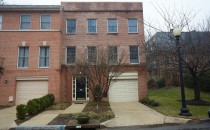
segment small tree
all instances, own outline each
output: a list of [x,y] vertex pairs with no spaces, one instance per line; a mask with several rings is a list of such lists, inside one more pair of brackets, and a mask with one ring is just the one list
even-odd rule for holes
[[92,49],[92,53],[87,53],[89,54],[83,53],[79,55],[81,55],[77,60],[75,65],[69,66],[68,67],[69,69],[74,75],[78,75],[85,76],[87,80],[87,84],[89,88],[89,89],[93,96],[95,101],[99,102],[103,99],[102,98],[106,96],[110,87],[116,80],[113,79],[117,78],[124,70],[124,66],[126,61],[124,53],[124,51],[118,52],[120,53],[117,52],[115,47],[113,46],[109,48],[100,46],[96,49]]

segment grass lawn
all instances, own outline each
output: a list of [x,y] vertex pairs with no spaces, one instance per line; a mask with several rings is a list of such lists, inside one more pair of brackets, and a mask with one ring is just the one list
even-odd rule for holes
[[[154,89],[150,89],[148,95],[149,93],[149,99],[152,99],[159,102],[161,104],[157,107],[152,107],[152,108],[165,115],[174,116],[179,116],[178,114],[180,113],[181,103],[179,100],[181,99],[181,96],[180,87],[164,87],[166,88]],[[210,109],[210,106],[199,106],[187,105],[187,107],[193,115],[192,118],[208,118],[208,109]],[[185,88],[185,91],[186,99],[193,99],[194,97],[194,93],[193,89]],[[201,92],[201,99],[210,102],[210,93],[207,93]]]

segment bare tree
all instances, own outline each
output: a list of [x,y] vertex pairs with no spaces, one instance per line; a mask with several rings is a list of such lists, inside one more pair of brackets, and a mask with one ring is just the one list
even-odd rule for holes
[[4,0],[0,0],[0,5],[4,5],[5,4]]
[[[162,72],[166,69],[169,73],[176,73],[178,65],[177,56],[175,46],[175,41],[174,36],[170,33],[172,28],[178,26],[187,32],[183,32],[180,38],[182,58],[182,64],[185,70],[185,74],[190,74],[193,79],[194,96],[195,100],[200,101],[200,82],[203,77],[210,72],[210,50],[207,48],[210,48],[210,43],[209,45],[210,40],[209,23],[209,19],[196,26],[191,23],[196,14],[195,12],[191,11],[186,12],[182,10],[180,11],[177,10],[171,11],[165,8],[161,8],[157,3],[156,9],[163,19],[164,23],[163,23],[158,27],[153,26],[150,24],[144,23],[151,27],[160,32],[163,35],[158,37],[156,40],[153,38],[147,42],[147,62],[153,65],[154,60],[151,59],[157,59],[156,62],[157,66],[154,67],[160,66],[157,69]],[[164,67],[167,65],[169,66],[166,68]],[[167,63],[165,59],[169,61]]]
[[110,87],[116,80],[113,79],[117,78],[124,70],[124,66],[126,61],[124,53],[124,51],[118,52],[116,50],[116,46],[111,46],[113,47],[97,47],[97,50],[93,51],[91,51],[93,52],[88,54],[84,53],[80,55],[80,58],[78,58],[76,64],[68,67],[74,75],[80,75],[85,76],[87,80],[87,84],[89,88],[89,89],[93,96],[95,101],[100,102],[104,96],[106,96],[108,91]]

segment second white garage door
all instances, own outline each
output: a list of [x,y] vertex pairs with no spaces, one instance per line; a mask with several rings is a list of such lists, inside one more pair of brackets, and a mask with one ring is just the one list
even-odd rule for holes
[[21,104],[26,104],[28,100],[35,98],[38,98],[43,96],[47,94],[48,92],[48,81],[17,81],[16,96],[16,105]]
[[136,79],[120,79],[116,80],[118,82],[116,82],[110,87],[109,92],[109,101],[112,102],[123,102],[138,101],[138,80]]

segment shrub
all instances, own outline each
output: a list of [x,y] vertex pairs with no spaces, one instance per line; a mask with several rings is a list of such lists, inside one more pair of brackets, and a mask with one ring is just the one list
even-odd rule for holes
[[29,115],[34,115],[38,113],[38,106],[37,101],[33,99],[34,100],[29,100],[27,103],[27,111]]
[[94,88],[93,94],[95,102],[96,101],[100,101],[102,99],[100,99],[102,95],[102,89],[100,85],[96,85]]
[[156,88],[157,86],[157,85],[154,79],[149,79],[151,80],[148,80],[147,84],[149,88]]
[[17,119],[23,120],[24,119],[25,119],[27,111],[26,109],[26,105],[22,104],[18,105],[17,104],[16,111],[17,111],[16,115]]
[[148,98],[145,98],[141,100],[141,104],[142,103],[146,105],[153,106],[159,106],[159,102],[152,100]]
[[160,88],[165,87],[166,80],[164,78],[161,78],[155,82],[157,83],[159,89]]

